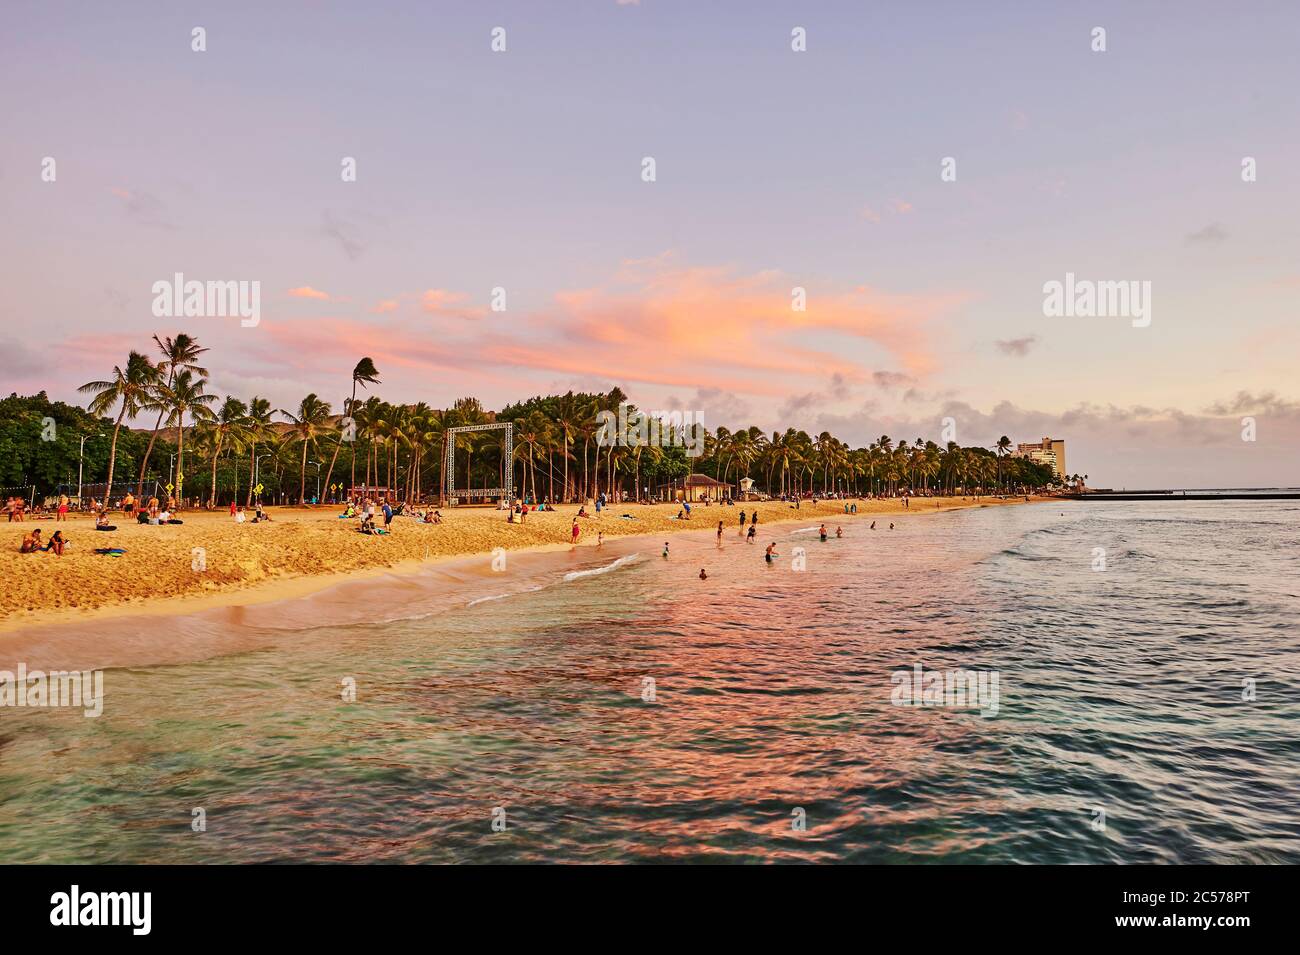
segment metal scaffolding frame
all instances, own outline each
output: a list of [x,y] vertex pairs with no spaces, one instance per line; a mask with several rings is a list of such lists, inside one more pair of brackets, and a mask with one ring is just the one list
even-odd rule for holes
[[469,499],[479,498],[502,497],[513,501],[513,422],[499,422],[483,424],[453,427],[446,430],[446,449],[444,471],[447,477],[447,498],[456,497],[454,458],[456,436],[462,433],[495,430],[504,430],[504,487],[474,489],[469,487],[460,495]]

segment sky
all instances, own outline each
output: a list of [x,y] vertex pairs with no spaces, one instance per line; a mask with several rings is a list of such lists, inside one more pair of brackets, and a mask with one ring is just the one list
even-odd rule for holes
[[[205,343],[213,390],[291,408],[310,390],[340,409],[357,359],[374,357],[384,399],[444,406],[468,394],[492,408],[537,394],[622,387],[641,408],[699,411],[708,426],[825,429],[859,447],[878,437],[939,440],[948,422],[963,445],[1064,438],[1069,469],[1099,488],[1300,486],[1300,404],[1298,390],[1300,63],[1294,53],[1300,10],[1294,3],[696,2],[593,0],[498,2],[59,3],[6,0],[0,21],[0,389],[79,402],[76,387],[180,330]],[[260,282],[261,320],[249,328],[234,316],[156,317],[152,284],[180,272],[189,280]],[[1045,315],[1045,284],[1085,281],[1150,283],[1149,324],[1123,315]]]

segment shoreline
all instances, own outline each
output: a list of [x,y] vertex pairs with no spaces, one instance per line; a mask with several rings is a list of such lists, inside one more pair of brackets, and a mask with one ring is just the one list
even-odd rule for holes
[[[40,606],[6,613],[0,620],[0,646],[7,650],[33,631],[82,629],[93,624],[113,625],[202,615],[206,613],[291,603],[349,584],[361,584],[384,577],[408,578],[422,571],[433,571],[492,557],[493,548],[472,546],[433,553],[426,547],[424,556],[396,556],[366,564],[306,573],[278,569],[210,588],[207,581],[191,591],[170,595],[152,595],[146,600],[108,600],[92,606]],[[713,532],[713,514],[725,515],[728,530],[738,527],[737,514],[760,509],[760,527],[806,522],[939,514],[976,508],[1028,503],[1022,498],[915,498],[914,507],[904,508],[900,499],[849,500],[859,506],[857,515],[843,514],[843,501],[805,502],[797,512],[782,502],[695,506],[693,520],[679,523],[664,513],[676,511],[677,505],[622,505],[629,512],[657,526],[620,533],[627,525],[604,514],[595,528],[584,525],[579,544],[546,539],[504,548],[509,555],[534,555],[596,548],[596,530],[604,532],[606,544],[639,538]],[[416,525],[400,517],[393,536],[415,530],[435,532],[490,515],[500,524],[498,538],[510,534],[501,511],[449,509],[443,525]],[[329,525],[336,520],[332,506],[309,511],[282,508],[272,523]],[[533,528],[545,521],[567,531],[579,507],[565,504],[554,512],[528,515]],[[240,529],[225,515],[202,512],[184,516],[198,526],[221,524],[223,529]],[[60,569],[56,561],[67,561],[70,555],[22,555],[21,561],[48,561],[40,570]],[[75,521],[66,523],[70,539],[84,540],[93,534],[88,525]],[[102,563],[97,572],[115,575],[114,558],[79,554]],[[197,531],[181,544],[209,538],[204,529]],[[1030,497],[1032,504],[1054,499],[1046,497]],[[57,574],[53,574],[49,585],[57,587]],[[344,540],[372,542],[361,537]],[[42,526],[31,522],[19,527]]]

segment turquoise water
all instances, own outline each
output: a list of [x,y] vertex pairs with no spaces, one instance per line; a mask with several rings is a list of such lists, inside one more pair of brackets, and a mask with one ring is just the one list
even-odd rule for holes
[[[1300,665],[1294,627],[1300,605],[1300,508],[1287,502],[1053,504],[925,515],[844,522],[845,537],[824,542],[806,525],[767,526],[754,546],[737,536],[733,510],[721,547],[710,533],[674,538],[667,562],[659,540],[625,541],[569,553],[512,557],[503,574],[478,561],[405,579],[366,581],[280,609],[209,621],[148,621],[138,638],[176,649],[209,641],[238,651],[193,662],[108,670],[104,716],[87,720],[80,711],[0,709],[0,851],[6,862],[529,861],[1179,862],[1300,862]],[[997,672],[997,715],[966,706],[895,706],[891,675],[916,667]],[[773,540],[782,557],[767,567],[761,549]],[[806,570],[792,570],[793,547],[805,548]],[[192,831],[195,808],[203,810],[207,831]],[[1242,700],[1244,679],[1254,680],[1254,700]],[[354,680],[356,702],[340,698]]]

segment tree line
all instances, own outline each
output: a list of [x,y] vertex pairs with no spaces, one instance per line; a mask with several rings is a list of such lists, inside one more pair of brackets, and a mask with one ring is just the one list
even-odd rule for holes
[[[901,493],[960,494],[1041,489],[1056,483],[1049,466],[1011,456],[1011,441],[1005,435],[991,448],[881,438],[856,448],[827,432],[814,435],[794,428],[768,433],[758,428],[705,430],[702,455],[690,458],[683,444],[626,446],[602,441],[601,412],[617,413],[628,397],[621,391],[538,396],[491,411],[469,396],[440,409],[420,402],[394,405],[366,392],[383,382],[373,360],[363,357],[352,370],[337,405],[309,393],[292,409],[278,409],[265,397],[222,396],[209,391],[209,372],[200,363],[208,349],[183,332],[173,337],[154,336],[155,354],[133,351],[106,378],[85,383],[79,391],[89,396],[86,411],[39,395],[0,401],[0,486],[34,485],[44,494],[66,485],[79,464],[88,481],[131,482],[138,497],[150,489],[167,455],[166,473],[178,496],[214,507],[242,498],[251,505],[261,484],[263,499],[290,498],[304,504],[317,497],[338,498],[350,487],[382,488],[397,501],[445,500],[453,480],[457,495],[472,489],[482,494],[504,486],[506,464],[503,431],[452,433],[452,428],[508,421],[514,424],[514,495],[569,502],[605,493],[640,500],[699,472],[734,488],[744,476],[770,496]],[[445,473],[449,440],[454,442],[455,475]],[[625,414],[633,421],[645,413],[629,405]]]

